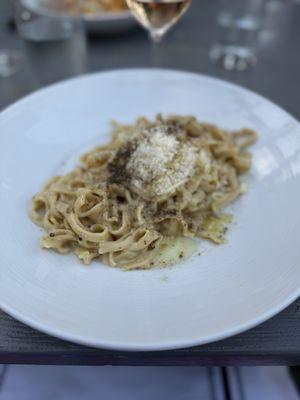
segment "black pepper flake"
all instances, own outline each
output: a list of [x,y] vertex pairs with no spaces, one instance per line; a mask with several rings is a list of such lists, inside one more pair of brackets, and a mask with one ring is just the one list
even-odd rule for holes
[[49,237],[53,238],[54,236],[55,238],[55,234],[51,232],[50,234],[49,232]]
[[155,217],[158,218],[170,218],[175,217],[179,215],[179,211],[175,209],[171,209],[173,210],[160,210],[156,213]]
[[182,131],[182,127],[178,122],[174,121],[170,121],[166,124],[164,124],[164,126],[166,130],[167,134],[172,135],[176,135]]
[[78,237],[78,240],[80,241],[84,240],[80,237]]
[[125,198],[121,196],[117,196],[116,199],[119,203],[125,203],[126,199]]

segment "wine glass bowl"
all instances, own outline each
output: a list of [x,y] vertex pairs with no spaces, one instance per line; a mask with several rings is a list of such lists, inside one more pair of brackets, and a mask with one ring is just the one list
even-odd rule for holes
[[127,0],[127,3],[134,16],[143,27],[147,29],[151,38],[155,42],[159,42],[170,27],[176,23],[188,8],[192,0]]

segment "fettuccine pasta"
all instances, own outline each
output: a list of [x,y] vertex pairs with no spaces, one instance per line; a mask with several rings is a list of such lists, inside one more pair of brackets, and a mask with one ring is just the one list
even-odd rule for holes
[[46,233],[41,240],[42,248],[55,250],[61,253],[73,252],[87,265],[94,259],[99,259],[112,266],[124,269],[145,269],[155,266],[155,260],[162,248],[170,239],[178,237],[197,237],[207,239],[217,244],[224,243],[225,239],[224,235],[229,217],[221,211],[244,192],[244,186],[240,183],[239,176],[249,171],[251,164],[251,157],[246,148],[256,140],[256,134],[250,128],[232,132],[224,131],[213,125],[199,123],[194,116],[172,116],[165,118],[159,115],[154,122],[140,117],[134,125],[120,125],[115,123],[111,141],[105,145],[97,147],[81,157],[81,164],[66,175],[53,177],[40,193],[34,196],[30,216],[33,222],[44,229]]

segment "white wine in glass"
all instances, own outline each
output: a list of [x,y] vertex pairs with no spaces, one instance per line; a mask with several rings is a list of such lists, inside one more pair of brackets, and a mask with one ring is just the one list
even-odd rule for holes
[[155,42],[159,42],[168,29],[175,24],[187,9],[191,2],[191,0],[127,0],[128,6],[137,20],[148,30],[151,38]]

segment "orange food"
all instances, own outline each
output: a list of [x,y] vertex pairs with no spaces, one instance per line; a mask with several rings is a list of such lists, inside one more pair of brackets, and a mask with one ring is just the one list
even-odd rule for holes
[[[80,6],[80,10],[83,14],[87,15],[91,15],[98,14],[104,12],[121,12],[127,9],[126,0],[81,0],[79,2]],[[62,2],[58,0],[49,4],[53,10],[56,10],[73,14],[78,11],[78,2],[75,0],[65,0]]]

